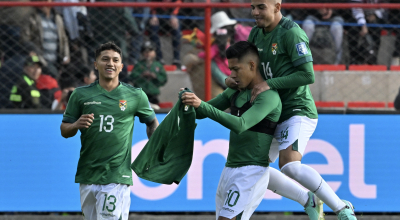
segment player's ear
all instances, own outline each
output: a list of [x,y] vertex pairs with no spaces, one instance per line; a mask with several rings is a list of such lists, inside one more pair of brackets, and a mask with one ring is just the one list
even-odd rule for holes
[[256,69],[256,65],[254,61],[252,60],[249,61],[250,69],[251,71],[255,71]]
[[97,66],[97,62],[95,60],[94,63],[95,70],[98,70]]
[[274,12],[277,13],[281,10],[281,3],[279,2],[278,1],[275,5],[275,7]]

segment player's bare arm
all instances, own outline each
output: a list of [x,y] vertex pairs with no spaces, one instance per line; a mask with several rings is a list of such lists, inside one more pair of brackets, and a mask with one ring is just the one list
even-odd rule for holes
[[183,92],[181,99],[183,104],[192,106],[196,108],[198,108],[200,105],[202,101],[201,99],[197,97],[194,93],[185,92],[184,94]]
[[93,122],[94,118],[94,114],[83,114],[85,115],[81,115],[81,116],[77,121],[73,123],[69,123],[63,122],[62,123],[60,127],[61,131],[61,135],[65,138],[67,138],[75,136],[78,130],[84,128],[89,128],[89,127]]
[[147,123],[146,124],[147,127],[146,130],[148,138],[150,138],[156,129],[159,125],[159,123],[156,117],[153,120]]

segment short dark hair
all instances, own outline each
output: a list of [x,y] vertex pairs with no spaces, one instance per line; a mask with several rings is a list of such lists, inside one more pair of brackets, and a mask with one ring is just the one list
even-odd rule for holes
[[120,54],[122,60],[122,50],[113,42],[108,42],[104,44],[101,44],[99,48],[97,50],[96,48],[95,55],[95,59],[97,59],[101,52],[107,50],[113,50],[118,53]]
[[236,59],[240,60],[246,55],[251,54],[256,55],[258,58],[258,51],[257,47],[253,44],[249,42],[245,41],[239,41],[229,47],[226,51],[226,55],[227,59],[238,58]]
[[90,77],[90,72],[95,70],[93,68],[88,66],[88,65],[83,64],[79,65],[78,63],[78,65],[71,67],[69,71],[71,73],[75,72],[75,77],[81,81],[82,82],[84,82],[84,78],[86,77]]

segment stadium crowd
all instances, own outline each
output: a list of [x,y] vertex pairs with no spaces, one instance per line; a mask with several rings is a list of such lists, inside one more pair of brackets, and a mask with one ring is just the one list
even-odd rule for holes
[[[122,48],[124,68],[120,75],[120,80],[144,89],[155,109],[158,108],[160,88],[167,82],[167,75],[163,65],[170,64],[176,66],[177,70],[184,69],[191,76],[193,86],[204,87],[198,79],[204,72],[202,40],[193,34],[185,35],[182,30],[204,30],[203,19],[186,19],[205,15],[203,10],[187,8],[103,8],[75,6],[73,7],[0,7],[0,14],[5,15],[0,21],[0,108],[42,108],[56,110],[64,110],[71,92],[77,87],[90,84],[96,80],[97,74],[93,67],[94,49],[102,43],[113,41]],[[283,11],[284,16],[299,23],[309,38],[315,64],[378,64],[378,53],[382,35],[392,35],[396,38],[394,47],[400,48],[400,28],[383,28],[383,25],[397,25],[399,20],[399,10],[353,8],[344,10],[321,8],[306,10],[292,9]],[[213,9],[211,32],[214,40],[211,50],[212,56],[213,96],[225,89],[224,80],[230,73],[224,51],[230,45],[240,40],[245,40],[254,24],[250,8],[239,8]],[[370,0],[340,0],[333,3],[398,3],[398,1]],[[195,49],[181,57],[181,42],[194,43]],[[400,65],[400,51],[394,49],[390,61],[387,65]],[[284,3],[331,3],[334,1],[284,0]],[[181,0],[123,0],[127,2],[182,2]],[[238,2],[245,3],[245,0],[213,0],[213,2]],[[163,36],[169,36],[170,42],[161,44]],[[167,44],[171,44],[172,51],[162,49]],[[62,2],[78,2],[78,0],[54,0]],[[200,2],[196,0],[183,0],[184,2]],[[330,51],[333,56],[327,56],[325,51]],[[52,0],[31,0],[48,2]],[[346,24],[355,22],[358,26]],[[171,58],[167,63],[165,57]],[[128,70],[129,65],[134,68]]]

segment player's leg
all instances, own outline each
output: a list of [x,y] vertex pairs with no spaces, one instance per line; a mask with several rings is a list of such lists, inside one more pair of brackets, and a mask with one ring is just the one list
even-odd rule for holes
[[100,185],[100,190],[96,194],[96,199],[97,217],[98,219],[117,220],[128,220],[130,203],[130,190],[128,185],[112,183],[113,184]]
[[[313,192],[307,191],[287,176],[274,168],[270,167],[270,177],[268,186],[268,190],[270,190],[277,194],[295,201],[303,206],[310,220],[318,220],[323,219],[324,214],[323,211],[323,203]],[[269,154],[271,162],[276,160],[279,154],[279,143],[274,139],[271,145]]]
[[94,193],[96,185],[80,184],[79,189],[80,189],[80,193],[81,207],[84,218],[84,220],[95,220],[97,219],[96,208],[96,199]]
[[[341,210],[346,209],[346,205],[335,193],[325,181],[324,181],[319,173],[311,167],[301,163],[302,156],[305,150],[306,145],[315,129],[317,124],[317,119],[311,119],[301,116],[295,116],[282,123],[283,126],[280,127],[280,137],[275,136],[281,144],[280,146],[279,161],[279,166],[284,174],[300,183],[300,184],[314,193],[332,209],[335,213],[339,213]],[[349,218],[354,220],[355,218]]]
[[221,178],[225,178],[226,180],[223,185],[219,185],[218,192],[222,192],[224,196],[222,202],[222,207],[218,210],[216,210],[216,215],[217,219],[233,219],[248,220],[251,216],[262,200],[268,185],[269,174],[268,167],[254,166],[243,166],[245,167],[233,168],[225,167],[223,172],[224,176],[221,175]]

